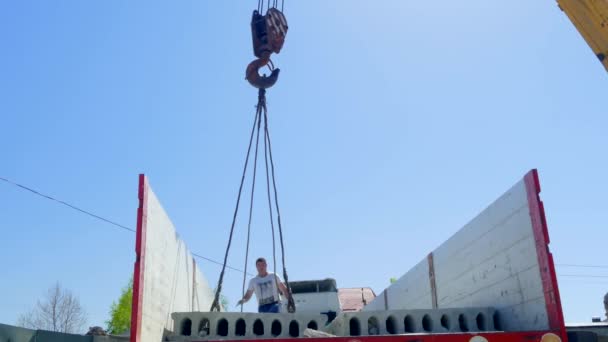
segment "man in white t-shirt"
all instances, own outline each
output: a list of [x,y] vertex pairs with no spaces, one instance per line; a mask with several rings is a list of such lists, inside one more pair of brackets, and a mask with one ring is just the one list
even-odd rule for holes
[[277,274],[267,272],[267,264],[264,258],[261,257],[256,260],[256,268],[258,272],[258,275],[250,280],[249,283],[248,289],[242,299],[238,301],[237,306],[243,304],[249,300],[254,292],[258,301],[258,312],[263,313],[280,313],[280,300],[279,291],[283,296],[287,296],[287,289]]

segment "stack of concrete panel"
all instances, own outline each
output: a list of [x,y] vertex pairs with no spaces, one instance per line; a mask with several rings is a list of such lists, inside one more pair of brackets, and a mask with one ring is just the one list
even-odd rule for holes
[[279,314],[265,313],[197,312],[187,312],[183,313],[172,313],[174,324],[174,341],[183,341],[207,339],[211,340],[226,339],[280,338],[301,337],[306,328],[321,330],[327,324],[327,315],[299,313],[293,314],[283,313]]
[[496,331],[500,325],[499,318],[495,309],[487,308],[472,308],[397,310],[342,313],[331,323],[327,325],[327,317],[323,315],[307,314],[302,313],[290,314],[229,313],[205,312],[173,313],[172,317],[175,324],[171,341],[255,339],[282,338],[295,338],[302,337],[305,329],[309,328],[322,331],[337,336],[361,336],[418,333],[438,333]]
[[493,308],[455,308],[451,309],[430,309],[408,310],[371,311],[344,313],[340,315],[322,331],[339,336],[360,336],[417,333],[438,333],[457,332],[496,331],[496,326],[500,326],[496,312]]

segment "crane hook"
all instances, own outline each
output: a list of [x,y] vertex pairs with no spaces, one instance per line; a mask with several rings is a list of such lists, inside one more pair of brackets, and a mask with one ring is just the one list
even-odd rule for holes
[[253,12],[251,24],[254,55],[258,58],[248,65],[246,71],[246,78],[251,85],[259,89],[264,89],[272,87],[276,82],[278,78],[280,70],[271,68],[272,72],[269,76],[259,74],[260,69],[270,63],[270,55],[273,53],[279,53],[282,48],[288,28],[287,22],[283,13],[276,8],[268,8],[267,14],[263,15],[256,10]]
[[246,78],[251,85],[259,89],[266,89],[272,87],[276,82],[280,73],[280,69],[276,68],[272,70],[270,76],[264,75],[260,77],[259,70],[260,69],[270,63],[270,58],[266,57],[267,58],[262,57],[257,59],[253,61],[247,66],[246,73]]

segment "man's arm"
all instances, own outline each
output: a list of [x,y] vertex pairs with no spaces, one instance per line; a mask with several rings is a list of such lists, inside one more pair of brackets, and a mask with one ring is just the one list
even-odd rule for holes
[[250,289],[247,291],[242,299],[238,301],[237,306],[240,305],[244,304],[244,303],[248,302],[252,295],[254,291]]

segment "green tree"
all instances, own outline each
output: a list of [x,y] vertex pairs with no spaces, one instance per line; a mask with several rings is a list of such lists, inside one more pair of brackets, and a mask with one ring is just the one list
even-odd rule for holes
[[[220,293],[220,304],[222,307],[223,311],[229,311],[229,301],[227,297],[224,294]],[[213,294],[215,294],[217,290],[217,288],[214,288],[213,290]]]
[[221,304],[225,309],[227,312],[227,308],[229,307],[229,301],[227,297],[223,295],[221,295],[220,298],[220,302]]
[[127,287],[123,288],[118,302],[113,302],[110,311],[110,320],[106,321],[108,334],[121,334],[129,330],[131,322],[132,301],[133,287],[133,282],[131,278]]

